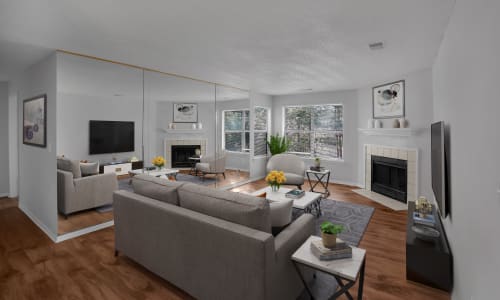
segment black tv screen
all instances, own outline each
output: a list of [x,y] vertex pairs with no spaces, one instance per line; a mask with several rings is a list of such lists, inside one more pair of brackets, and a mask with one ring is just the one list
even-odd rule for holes
[[94,154],[117,153],[124,152],[131,152],[135,151],[135,144],[134,140],[135,132],[135,126],[134,122],[120,121],[99,121],[91,120],[89,123],[89,154]]
[[436,202],[440,212],[441,216],[445,217],[448,212],[447,204],[446,181],[446,172],[445,149],[445,135],[444,122],[441,121],[431,124],[431,161],[432,183],[432,187]]

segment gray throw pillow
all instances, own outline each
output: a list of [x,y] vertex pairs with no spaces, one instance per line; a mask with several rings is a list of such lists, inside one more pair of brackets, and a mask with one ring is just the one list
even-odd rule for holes
[[99,174],[99,162],[85,163],[81,162],[80,165],[81,173],[83,177],[88,176],[95,175]]
[[77,160],[72,160],[65,158],[58,158],[57,161],[57,168],[68,172],[72,172],[74,178],[78,178],[82,177],[80,167],[80,162]]

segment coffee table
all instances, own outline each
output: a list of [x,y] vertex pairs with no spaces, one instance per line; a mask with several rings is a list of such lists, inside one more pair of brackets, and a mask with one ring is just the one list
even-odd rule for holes
[[[316,208],[317,216],[319,218],[320,206],[320,202],[322,198],[322,194],[314,192],[305,192],[304,196],[298,199],[293,199],[293,207],[297,209],[303,210],[307,213],[312,213],[313,208]],[[277,191],[272,191],[271,187],[267,187],[256,191],[250,194],[254,196],[263,194],[265,191],[267,200],[276,202],[281,201],[288,201],[292,198],[288,198],[284,195],[288,192],[292,190],[288,188],[281,188]]]
[[145,174],[151,176],[157,177],[166,176],[173,176],[175,179],[179,171],[174,169],[172,169],[150,170],[150,171],[142,169],[136,169],[138,170],[133,170],[129,171],[130,178],[131,177],[141,174]]
[[310,236],[292,256],[291,258],[302,281],[311,299],[314,299],[312,293],[300,271],[297,264],[304,265],[318,271],[326,273],[333,276],[336,280],[340,289],[334,293],[330,299],[337,299],[340,295],[345,294],[348,299],[353,299],[352,295],[349,293],[349,289],[355,284],[359,277],[357,300],[362,300],[364,279],[366,250],[352,246],[352,258],[324,261],[319,260],[312,252],[310,248],[310,245],[313,240],[322,239],[317,236]]

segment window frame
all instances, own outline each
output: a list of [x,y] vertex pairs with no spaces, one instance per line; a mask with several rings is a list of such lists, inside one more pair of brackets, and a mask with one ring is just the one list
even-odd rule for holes
[[[300,133],[311,134],[312,140],[315,138],[315,132],[324,133],[342,133],[342,142],[344,135],[344,118],[345,108],[342,103],[321,103],[319,104],[308,104],[288,105],[284,105],[282,109],[282,136],[287,136],[287,133]],[[286,108],[299,107],[299,108],[306,107],[313,107],[315,106],[338,106],[342,107],[342,130],[328,130],[322,129],[312,130],[314,129],[306,130],[288,130],[287,132],[286,125]],[[342,157],[328,157],[320,155],[316,156],[311,152],[305,152],[287,151],[287,153],[294,154],[301,156],[308,159],[312,159],[319,156],[322,160],[333,161],[344,161],[343,151],[344,149],[344,143],[342,143]],[[313,127],[312,124],[313,121],[311,117],[311,128]]]
[[[251,134],[251,124],[249,123],[249,129],[246,131],[245,126],[246,119],[245,112],[248,112],[248,123],[250,120],[250,109],[245,108],[243,109],[232,109],[222,110],[222,120],[221,124],[222,134],[221,141],[222,139],[222,149],[227,152],[232,153],[248,154],[251,152],[251,148],[244,148],[246,143],[246,134],[248,131],[249,137],[248,145],[250,146],[251,140],[250,136]],[[225,125],[225,112],[242,112],[242,130],[227,130],[226,132]],[[241,133],[242,151],[228,150],[226,148],[226,133]]]
[[[264,106],[258,105],[254,107],[254,115],[255,113],[255,109],[258,108],[262,108],[267,110],[267,116],[266,129],[264,130],[260,129],[260,130],[255,129],[255,118],[254,116],[253,129],[253,141],[254,147],[252,148],[254,157],[266,157],[270,154],[267,148],[267,140],[269,137],[271,133],[271,125],[270,127],[271,119],[271,109],[272,108]],[[266,153],[264,154],[255,155],[255,133],[266,133]]]

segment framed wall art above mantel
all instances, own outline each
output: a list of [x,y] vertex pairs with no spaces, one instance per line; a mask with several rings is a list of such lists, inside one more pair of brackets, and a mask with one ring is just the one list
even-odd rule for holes
[[178,123],[197,123],[198,121],[198,104],[194,103],[174,103],[173,106],[173,122]]
[[402,118],[405,116],[405,83],[404,79],[399,81],[393,82],[377,86],[372,88],[372,97],[373,119]]

